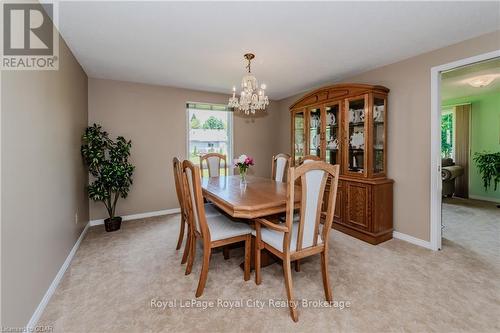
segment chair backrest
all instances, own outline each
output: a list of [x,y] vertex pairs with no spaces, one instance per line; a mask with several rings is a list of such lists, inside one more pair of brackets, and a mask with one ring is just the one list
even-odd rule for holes
[[185,160],[182,164],[182,170],[184,191],[185,195],[186,209],[188,220],[192,229],[196,232],[201,235],[204,240],[210,242],[210,234],[207,223],[201,186],[201,179],[200,168],[194,165],[191,161]]
[[200,156],[200,165],[201,173],[203,173],[204,165],[204,160],[207,166],[209,177],[216,177],[220,176],[220,174],[221,162],[224,161],[224,175],[227,176],[227,165],[226,156],[222,154],[214,153],[210,153]]
[[289,251],[290,247],[293,220],[295,189],[295,184],[296,180],[300,180],[301,192],[300,215],[299,224],[297,230],[297,236],[296,251],[315,246],[318,244],[320,218],[321,218],[323,200],[327,179],[331,178],[327,208],[321,239],[323,242],[327,242],[333,219],[336,200],[339,172],[339,165],[332,165],[322,161],[312,161],[295,168],[291,167],[288,173],[288,192],[286,224],[290,231],[285,234],[283,248],[285,251]]
[[183,182],[182,177],[182,163],[177,157],[173,157],[173,168],[175,184],[176,192],[180,207],[182,217],[185,218],[185,199]]
[[288,168],[290,167],[291,159],[290,155],[282,153],[273,156],[272,163],[272,179],[276,181],[283,182],[288,172]]
[[302,158],[301,164],[317,161],[321,161],[321,158],[315,155],[307,155]]

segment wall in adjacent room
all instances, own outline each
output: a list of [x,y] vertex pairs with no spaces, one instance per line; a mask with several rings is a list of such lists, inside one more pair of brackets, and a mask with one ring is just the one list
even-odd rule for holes
[[[395,63],[359,74],[341,81],[344,82],[363,83],[387,86],[390,90],[388,104],[388,176],[395,180],[394,189],[394,226],[396,231],[427,241],[430,239],[430,155],[431,97],[430,80],[432,67],[469,57],[497,50],[500,44],[500,30],[488,34]],[[288,107],[306,92],[278,101],[281,118],[279,132],[278,150],[290,152],[290,117]]]
[[[175,155],[181,159],[186,158],[186,102],[196,102],[222,104],[227,104],[229,95],[137,83],[97,79],[89,79],[89,124],[99,123],[114,137],[121,135],[132,141],[131,161],[136,167],[133,184],[128,198],[118,201],[117,215],[127,215],[175,208],[179,206],[175,191],[172,167],[172,159]],[[276,132],[279,122],[276,105],[272,100],[266,114],[258,117],[244,116],[238,113],[234,113],[234,157],[244,153],[255,157],[256,165],[249,172],[262,176],[270,177],[272,155],[278,152],[275,149]],[[101,219],[106,217],[106,212],[101,203],[90,202],[90,219]]]
[[491,201],[500,202],[500,185],[496,192],[493,187],[486,191],[483,186],[483,182],[477,166],[473,160],[474,154],[478,152],[500,152],[500,91],[490,93],[442,101],[443,108],[452,105],[471,103],[470,143],[471,153],[469,183],[469,195],[471,198],[491,200]]
[[88,221],[88,202],[85,190],[88,178],[80,154],[80,138],[87,124],[87,76],[62,39],[59,40],[59,71],[1,71],[1,112],[2,220],[1,259],[2,327],[22,327],[27,324]]

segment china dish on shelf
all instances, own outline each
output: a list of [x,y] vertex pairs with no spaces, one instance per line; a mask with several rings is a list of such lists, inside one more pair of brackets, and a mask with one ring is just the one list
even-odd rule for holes
[[319,116],[312,116],[311,119],[311,126],[309,127],[314,128],[320,127],[320,121]]
[[319,148],[320,138],[319,134],[316,134],[312,139],[312,147],[310,148],[314,149],[318,149]]
[[335,150],[339,148],[339,143],[338,139],[332,139],[334,140],[329,140],[327,146],[328,149]]
[[364,133],[361,131],[357,131],[353,133],[350,138],[350,146],[355,149],[364,149]]
[[332,126],[336,125],[336,118],[334,114],[335,113],[328,113],[327,125]]
[[364,121],[365,117],[365,110],[363,109],[359,109],[355,110],[353,109],[349,109],[349,122],[352,123],[359,123]]
[[373,111],[373,117],[375,122],[383,122],[384,120],[384,111],[385,107],[384,105],[380,105],[378,106],[374,106]]

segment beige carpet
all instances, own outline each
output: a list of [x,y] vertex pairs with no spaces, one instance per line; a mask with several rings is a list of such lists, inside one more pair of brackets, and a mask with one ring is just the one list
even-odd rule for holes
[[442,233],[443,239],[443,246],[447,246],[452,245],[462,247],[469,252],[479,256],[490,262],[495,262],[496,267],[500,267],[500,208],[496,207],[496,203],[475,200],[456,198],[445,198],[443,201],[442,218],[442,222],[444,226]]
[[[209,308],[205,310],[180,308],[151,309],[151,300],[188,300],[193,299],[199,276],[201,249],[198,254],[192,275],[186,276],[180,262],[181,253],[175,251],[179,217],[176,215],[124,223],[121,231],[106,234],[101,227],[95,227],[87,235],[38,324],[54,326],[54,332],[191,332],[195,331],[216,332],[288,332],[292,331],[383,332],[498,332],[500,328],[500,268],[479,253],[450,241],[441,252],[433,252],[399,240],[392,240],[378,246],[373,246],[338,232],[332,231],[330,242],[330,273],[335,301],[350,301],[350,308],[299,308],[299,323],[293,323],[286,308]],[[241,261],[242,251],[231,251],[231,259],[224,261],[221,251],[213,254],[204,295],[199,299],[207,301],[248,299],[261,301],[286,299],[281,266],[276,264],[263,268],[263,284],[257,287],[252,280],[244,282],[242,270],[237,266]],[[318,257],[303,261],[301,273],[293,272],[294,290],[298,299],[320,300],[324,297]]]

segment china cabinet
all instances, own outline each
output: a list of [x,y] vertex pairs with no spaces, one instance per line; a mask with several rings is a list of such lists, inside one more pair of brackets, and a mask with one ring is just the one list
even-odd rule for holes
[[377,244],[392,238],[393,224],[392,220],[393,180],[386,178],[387,162],[387,115],[388,111],[387,98],[390,89],[380,86],[361,84],[337,84],[312,91],[294,103],[290,108],[292,122],[291,126],[292,158],[294,165],[299,165],[305,155],[314,155],[331,164],[340,164],[341,172],[333,227],[348,234],[373,244]]

